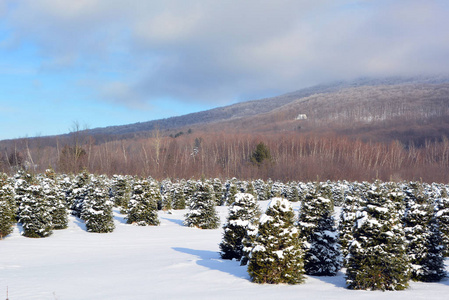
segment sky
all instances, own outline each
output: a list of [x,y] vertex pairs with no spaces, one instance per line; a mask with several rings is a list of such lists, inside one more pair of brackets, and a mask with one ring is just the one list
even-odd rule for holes
[[445,0],[270,0],[161,0],[144,1],[136,0],[0,0],[0,140],[5,139],[52,135],[70,132],[77,123],[84,129],[141,122],[185,114],[244,101],[268,97],[335,80],[350,80],[360,77],[372,77],[447,74],[449,70],[449,1]]

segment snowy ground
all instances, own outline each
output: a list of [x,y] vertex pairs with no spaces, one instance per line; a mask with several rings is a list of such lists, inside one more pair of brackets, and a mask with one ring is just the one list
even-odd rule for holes
[[[220,260],[218,252],[222,233],[221,228],[216,230],[203,230],[184,227],[182,223],[185,211],[175,211],[171,214],[160,212],[161,227],[141,227],[124,224],[123,216],[115,212],[116,229],[113,233],[101,234],[87,233],[83,223],[71,216],[68,230],[54,231],[52,236],[42,239],[33,239],[22,237],[18,228],[4,240],[0,240],[0,299],[6,299],[6,290],[8,286],[10,300],[40,299],[56,299],[60,300],[77,299],[226,299],[353,299],[448,299],[449,291],[449,279],[437,283],[427,283],[411,282],[409,289],[405,291],[389,292],[356,291],[346,290],[343,272],[335,277],[307,277],[305,284],[292,286],[284,285],[260,285],[250,282],[245,267],[239,266],[239,262]],[[227,207],[217,207],[223,223],[227,213]],[[449,260],[445,261],[449,272]]]

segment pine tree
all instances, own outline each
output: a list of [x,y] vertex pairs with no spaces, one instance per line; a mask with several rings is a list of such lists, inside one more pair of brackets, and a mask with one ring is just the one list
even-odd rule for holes
[[27,237],[36,238],[46,237],[52,234],[53,225],[52,224],[52,219],[50,211],[50,207],[47,199],[44,194],[42,186],[33,178],[30,182],[30,184],[22,198],[22,201],[20,205],[20,210],[19,221],[23,227],[23,235]]
[[446,275],[443,252],[444,248],[442,244],[442,238],[436,218],[432,218],[428,228],[429,233],[427,237],[426,244],[427,251],[420,261],[420,272],[417,277],[418,280],[428,282],[437,282],[444,278]]
[[140,226],[155,225],[159,225],[160,223],[158,216],[157,203],[158,198],[155,195],[154,186],[147,180],[140,180],[135,183],[133,187],[131,198],[127,215],[127,224],[136,224]]
[[223,239],[219,246],[221,251],[220,254],[222,259],[235,259],[239,261],[244,254],[243,248],[244,248],[243,240],[247,235],[248,228],[255,227],[260,216],[260,210],[256,200],[253,195],[244,193],[237,193],[235,196],[235,202],[230,205],[227,220],[223,227],[224,231],[223,235]]
[[68,206],[71,211],[71,214],[77,217],[80,217],[83,209],[83,205],[84,201],[88,194],[88,186],[90,185],[91,177],[89,173],[85,169],[82,173],[76,175],[68,192],[66,198],[67,203],[68,201]]
[[189,227],[197,227],[201,229],[215,229],[219,227],[219,218],[217,213],[215,209],[215,199],[213,198],[213,194],[212,187],[207,184],[202,182],[198,182],[194,193],[191,200],[189,202],[189,209],[185,217],[184,224]]
[[328,184],[325,187],[317,185],[316,190],[309,192],[301,208],[298,225],[301,231],[300,237],[304,244],[304,266],[306,274],[312,275],[329,276],[335,275],[341,267],[341,261],[340,246],[338,243],[338,235],[335,227],[335,223],[332,215],[333,211],[333,203],[330,197],[331,193],[329,191]]
[[53,228],[56,230],[63,229],[67,228],[68,224],[68,216],[67,209],[65,201],[64,193],[61,187],[58,182],[56,173],[50,169],[45,171],[44,177],[40,177],[40,181],[43,188],[43,192],[48,201],[48,204],[50,208],[50,212],[52,219]]
[[215,196],[216,201],[216,205],[220,206],[225,204],[225,196],[223,184],[219,178],[215,178],[213,181],[213,188]]
[[424,267],[425,260],[428,255],[429,249],[429,241],[431,233],[430,228],[430,224],[434,215],[434,206],[432,202],[424,191],[422,184],[417,182],[411,182],[405,192],[407,196],[406,201],[407,206],[404,218],[404,227],[407,245],[407,250],[412,266],[412,279],[422,281],[428,281],[427,276],[428,276],[427,271]]
[[343,265],[346,266],[347,261],[347,257],[349,253],[349,246],[353,239],[353,229],[356,219],[356,213],[362,209],[363,203],[362,195],[366,192],[366,185],[359,183],[354,183],[353,185],[354,189],[346,196],[341,210],[339,226],[338,225],[339,237],[339,243],[341,246],[341,250],[343,261]]
[[101,180],[95,177],[91,177],[90,183],[87,187],[87,193],[82,206],[81,219],[85,221],[86,227],[88,232],[103,233],[112,232],[115,228],[113,217],[113,202],[109,200],[109,196],[108,189]]
[[13,232],[13,224],[15,223],[16,213],[17,209],[16,208],[14,197],[14,192],[13,188],[9,183],[8,178],[6,174],[0,174],[0,239],[2,239],[8,235]]
[[261,283],[280,284],[278,283],[297,284],[302,282],[304,277],[303,256],[298,236],[298,230],[294,224],[295,218],[293,210],[288,200],[281,198],[273,198],[270,203],[264,215],[262,215],[258,228],[258,233],[251,252],[248,267],[248,272],[253,282]]
[[161,182],[160,192],[162,201],[162,210],[169,212],[173,209],[173,184],[170,179],[166,179]]
[[123,214],[127,210],[130,198],[131,192],[131,185],[132,177],[128,176],[118,175],[114,175],[112,179],[111,192],[111,199],[114,203],[115,206],[120,207]]
[[186,207],[186,203],[182,185],[181,181],[173,184],[173,188],[171,194],[172,192],[172,197],[173,209],[178,210],[185,209]]
[[441,187],[441,194],[437,201],[437,211],[436,216],[441,234],[442,239],[443,251],[445,257],[449,257],[449,198],[447,190],[445,187]]
[[379,185],[375,185],[366,193],[366,204],[361,211],[357,211],[357,218],[354,229],[354,239],[350,245],[347,265],[346,280],[349,289],[386,290],[401,290],[408,287],[408,281],[410,277],[410,264],[405,249],[405,242],[403,228],[400,222],[399,214],[396,209],[396,205],[390,198],[389,191],[381,188]]
[[338,241],[338,233],[336,229],[334,220],[331,211],[329,211],[324,213],[319,220],[317,225],[311,236],[309,249],[306,251],[304,259],[305,263],[304,267],[306,274],[318,276],[335,276],[341,268],[342,264],[340,248]]

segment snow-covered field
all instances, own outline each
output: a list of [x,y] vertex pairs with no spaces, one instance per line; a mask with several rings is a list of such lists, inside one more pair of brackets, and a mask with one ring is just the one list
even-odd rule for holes
[[[368,291],[355,291],[346,289],[344,275],[341,271],[337,277],[308,277],[304,284],[292,286],[286,285],[263,285],[255,284],[250,281],[245,267],[241,267],[237,261],[221,260],[218,253],[223,229],[211,230],[203,230],[182,226],[185,210],[175,211],[171,214],[159,212],[161,225],[156,227],[140,227],[125,224],[123,216],[114,211],[116,228],[113,233],[99,234],[86,232],[84,224],[78,219],[70,216],[69,229],[55,231],[49,238],[37,239],[22,237],[18,227],[5,239],[0,241],[0,299],[6,299],[7,286],[9,291],[9,300],[42,299],[109,299],[240,299],[371,299],[449,299],[449,278],[437,283],[411,282],[409,290],[392,292]],[[227,214],[227,207],[217,207],[223,224]],[[266,201],[260,203],[263,209],[268,205]],[[446,267],[449,272],[449,260],[446,259]]]

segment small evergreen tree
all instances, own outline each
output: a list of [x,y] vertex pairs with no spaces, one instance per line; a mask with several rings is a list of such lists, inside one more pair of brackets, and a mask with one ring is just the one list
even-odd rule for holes
[[67,209],[65,201],[64,193],[61,187],[58,182],[56,173],[50,169],[45,171],[44,177],[40,177],[40,181],[43,188],[43,192],[48,201],[48,204],[50,208],[50,212],[52,219],[53,229],[59,230],[67,228],[68,224],[68,220]]
[[68,206],[71,211],[71,214],[77,217],[80,217],[83,209],[83,205],[84,201],[88,194],[88,187],[90,184],[91,176],[85,169],[83,172],[75,176],[74,180],[71,187],[66,196],[66,201],[68,202]]
[[[435,237],[431,237],[431,222],[434,216],[434,205],[425,192],[422,183],[412,182],[406,190],[407,199],[407,206],[404,218],[404,227],[407,246],[407,250],[412,266],[412,279],[422,281],[429,281],[428,275],[432,278],[434,275],[432,270],[429,274],[427,272],[429,267],[425,266],[430,251],[434,251],[437,249],[429,249],[431,238],[435,243]],[[433,245],[434,248],[438,245]]]
[[353,183],[357,186],[350,194],[346,195],[341,211],[339,225],[338,229],[339,233],[339,243],[341,246],[341,250],[343,261],[343,265],[346,266],[347,261],[347,257],[349,253],[349,246],[353,239],[353,228],[356,221],[356,215],[358,211],[361,211],[363,204],[363,200],[362,195],[366,192],[364,184]]
[[12,225],[15,223],[16,209],[12,186],[9,184],[7,174],[0,174],[0,239],[2,239],[11,233],[12,233],[13,229]]
[[437,220],[433,217],[428,228],[429,232],[426,243],[427,252],[426,252],[424,257],[422,257],[420,267],[420,273],[418,273],[417,279],[421,281],[430,282],[438,282],[446,276],[444,261],[442,240],[441,233],[439,229]]
[[138,181],[134,184],[128,211],[127,218],[127,224],[136,224],[140,226],[154,225],[158,225],[160,224],[158,216],[157,203],[157,197],[155,197],[155,193],[154,188],[148,180],[142,180]]
[[22,198],[22,201],[20,205],[20,209],[19,222],[22,223],[23,229],[23,235],[27,237],[36,238],[46,237],[52,234],[53,227],[49,204],[47,198],[46,198],[41,185],[33,179],[32,179],[25,193]]
[[338,241],[338,234],[336,229],[334,220],[332,215],[332,211],[328,211],[323,214],[319,220],[317,225],[311,236],[309,249],[306,251],[304,260],[305,264],[304,266],[306,274],[318,276],[335,276],[341,268],[342,264],[340,248]]
[[410,277],[410,264],[405,249],[405,243],[403,228],[395,204],[390,198],[389,191],[381,188],[379,185],[374,185],[372,189],[367,192],[366,197],[366,205],[358,212],[353,234],[354,238],[349,248],[349,255],[347,264],[346,281],[349,289],[385,290],[401,290],[407,288]]
[[219,227],[219,218],[217,213],[215,209],[215,200],[213,197],[213,192],[211,186],[202,182],[198,182],[194,193],[191,200],[189,202],[189,209],[185,217],[184,224],[189,227],[197,227],[201,229],[215,229]]
[[219,246],[221,251],[220,254],[222,259],[233,259],[240,260],[244,254],[243,247],[244,249],[243,240],[247,235],[248,228],[253,227],[257,224],[258,219],[260,216],[260,211],[256,199],[251,194],[237,193],[235,196],[235,202],[230,205],[229,210],[229,214],[226,222],[223,227],[224,231],[223,235],[223,239]]
[[264,215],[262,215],[258,228],[258,233],[251,252],[248,267],[248,272],[253,282],[277,284],[281,283],[296,284],[301,283],[304,277],[303,258],[298,236],[298,230],[294,225],[295,216],[291,205],[286,199],[280,198],[273,198],[270,203]]
[[114,203],[115,206],[120,207],[122,212],[126,212],[129,203],[131,192],[131,177],[129,176],[118,175],[114,175],[112,179],[111,190],[111,199]]
[[262,142],[260,142],[256,147],[256,148],[252,154],[250,159],[252,163],[258,165],[259,167],[262,163],[271,161],[271,156],[269,148]]
[[173,209],[178,210],[185,209],[186,207],[186,203],[182,185],[182,183],[178,182],[174,184],[173,183],[172,192],[172,197]]
[[437,210],[436,217],[438,222],[438,226],[440,230],[442,239],[443,251],[445,257],[449,257],[449,197],[446,188],[442,187],[441,194],[437,202]]
[[81,214],[81,219],[85,221],[87,232],[104,233],[112,232],[115,228],[113,217],[113,202],[109,200],[108,189],[98,178],[92,177],[90,183],[87,188],[87,194],[83,202]]

